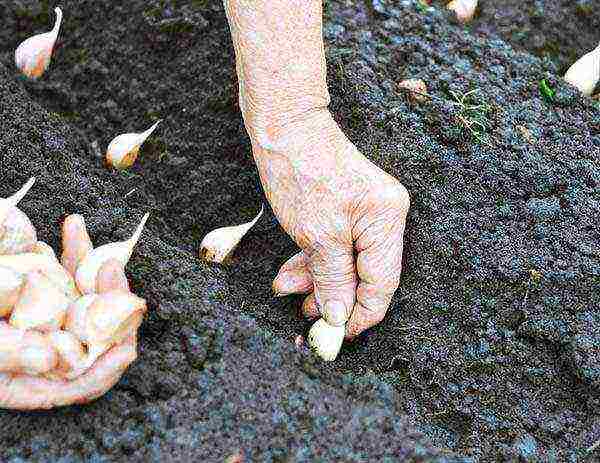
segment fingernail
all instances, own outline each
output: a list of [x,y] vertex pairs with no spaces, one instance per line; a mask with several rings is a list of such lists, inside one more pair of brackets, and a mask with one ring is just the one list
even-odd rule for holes
[[342,301],[338,300],[330,300],[325,303],[323,311],[323,317],[330,325],[335,326],[340,326],[344,324],[347,320],[346,309],[345,305]]

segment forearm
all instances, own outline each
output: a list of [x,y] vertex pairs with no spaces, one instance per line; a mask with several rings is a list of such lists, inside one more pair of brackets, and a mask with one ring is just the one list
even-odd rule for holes
[[251,137],[261,145],[268,145],[270,138],[286,126],[304,118],[311,113],[326,109],[329,103],[329,96],[327,88],[325,58],[322,34],[322,0],[224,0],[236,56],[236,65],[239,83],[240,103],[245,123]]

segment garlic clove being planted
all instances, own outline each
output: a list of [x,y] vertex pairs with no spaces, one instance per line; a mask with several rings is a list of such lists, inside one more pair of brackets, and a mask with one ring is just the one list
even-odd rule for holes
[[124,268],[132,254],[133,250],[139,239],[146,223],[149,217],[149,213],[146,213],[130,239],[122,242],[109,243],[94,249],[88,253],[78,266],[75,279],[79,290],[84,294],[89,294],[94,292],[96,288],[96,278],[101,267],[107,260],[116,259]]
[[325,361],[331,361],[335,360],[341,348],[345,334],[345,325],[337,326],[333,326],[329,324],[322,318],[314,323],[309,331],[308,342],[312,350]]
[[30,252],[34,247],[37,240],[37,235],[35,229],[26,214],[16,207],[17,205],[29,191],[35,182],[35,177],[32,177],[21,189],[11,196],[7,198],[0,199],[0,255],[11,254],[17,254],[25,252]]
[[0,318],[9,316],[19,297],[24,280],[23,275],[7,267],[0,267]]
[[0,255],[0,267],[5,267],[10,269],[19,274],[25,274],[29,272],[38,270],[45,276],[60,290],[66,295],[73,300],[78,298],[80,294],[76,287],[73,277],[54,259],[44,254],[26,253],[14,255]]
[[20,329],[32,329],[44,332],[48,332],[58,330],[64,325],[67,309],[71,301],[65,294],[61,291],[44,275],[38,271],[33,271],[26,274],[24,287],[10,317],[9,324],[14,327]]
[[578,89],[587,96],[591,96],[600,78],[600,43],[596,48],[583,56],[572,65],[567,71],[563,79]]
[[475,13],[478,4],[478,0],[454,0],[447,4],[447,9],[454,11],[458,20],[462,23],[466,23],[470,21],[473,17]]
[[262,205],[259,213],[252,221],[241,225],[219,228],[208,233],[203,240],[200,246],[200,258],[207,261],[221,263],[229,256],[249,230],[255,225],[262,215],[264,211],[264,205]]
[[45,71],[48,68],[53,50],[58,36],[62,20],[62,10],[56,6],[55,11],[56,17],[53,29],[49,32],[36,35],[27,39],[19,45],[15,52],[15,63],[20,72],[29,78],[36,79],[40,77]]
[[141,133],[129,133],[120,135],[113,139],[109,145],[106,154],[106,159],[108,164],[118,169],[125,169],[131,167],[137,158],[141,146],[144,142],[154,131],[163,120],[159,120],[147,130]]

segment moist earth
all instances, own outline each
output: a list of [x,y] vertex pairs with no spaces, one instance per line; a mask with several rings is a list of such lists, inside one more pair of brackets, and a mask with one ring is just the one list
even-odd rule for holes
[[[437,1],[429,8],[415,1],[325,1],[325,32],[332,114],[366,156],[405,184],[411,194],[401,285],[383,322],[344,347],[336,363],[325,365],[293,341],[311,326],[297,315],[302,297],[273,298],[269,287],[280,265],[298,250],[268,210],[225,266],[208,265],[196,259],[199,242],[210,229],[249,221],[265,202],[238,106],[233,52],[221,1],[62,1],[65,20],[50,69],[39,82],[26,82],[14,70],[13,51],[21,40],[52,26],[54,1],[11,0],[0,5],[4,28],[0,34],[1,194],[8,195],[33,174],[39,180],[22,204],[44,239],[58,249],[58,226],[67,213],[83,213],[95,244],[126,238],[146,210],[153,216],[128,268],[133,290],[149,302],[149,314],[140,332],[140,357],[113,390],[93,404],[40,413],[1,412],[0,459],[8,461],[151,461],[224,460],[242,455],[250,461],[566,461],[597,461],[600,436],[600,315],[599,305],[600,257],[598,223],[600,216],[600,106],[560,80],[564,69],[596,45],[600,12],[585,1],[482,2],[473,24],[462,26]],[[121,173],[103,166],[103,151],[116,134],[146,129],[158,118],[164,119],[131,170]],[[425,80],[430,97],[418,104],[396,85],[406,77]]]

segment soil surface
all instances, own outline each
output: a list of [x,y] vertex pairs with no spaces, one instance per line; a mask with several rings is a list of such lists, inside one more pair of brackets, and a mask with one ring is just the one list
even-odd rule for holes
[[[264,199],[238,108],[232,48],[221,2],[201,0],[63,1],[64,23],[51,67],[39,82],[27,82],[16,75],[12,53],[21,40],[52,27],[54,1],[10,0],[0,5],[5,27],[0,34],[0,167],[3,179],[0,194],[10,194],[32,174],[39,180],[22,205],[43,238],[57,248],[59,220],[72,211],[85,215],[95,244],[127,237],[145,210],[153,212],[146,233],[128,268],[134,291],[148,300],[150,311],[141,331],[140,357],[110,394],[88,406],[31,414],[0,412],[4,432],[0,436],[0,461],[183,461],[202,458],[216,462],[241,452],[251,461],[367,461],[381,459],[412,461],[596,461],[599,451],[586,451],[600,439],[600,254],[598,224],[600,217],[600,106],[560,80],[563,69],[595,45],[600,15],[583,1],[483,2],[472,25],[461,26],[436,2],[431,9],[410,1],[327,1],[325,31],[333,115],[366,156],[403,182],[413,197],[405,241],[405,271],[386,320],[344,348],[336,363],[325,366],[293,341],[310,327],[296,313],[302,298],[273,299],[269,286],[280,265],[297,250],[269,210],[238,248],[229,266],[206,266],[195,257],[202,237],[213,228],[245,222],[255,215]],[[121,173],[103,167],[102,153],[115,134],[143,130],[159,118],[164,119],[131,170]],[[423,78],[432,97],[415,104],[396,85],[404,78]]]

